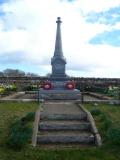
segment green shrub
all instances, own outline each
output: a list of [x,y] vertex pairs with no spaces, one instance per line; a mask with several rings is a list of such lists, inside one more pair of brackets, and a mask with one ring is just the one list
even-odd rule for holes
[[7,145],[8,143],[9,147],[13,147],[11,148],[18,150],[16,149],[20,149],[24,147],[28,142],[32,134],[32,129],[28,127],[30,126],[24,125],[20,125],[16,124],[15,126],[14,124],[14,128],[11,128],[9,137],[7,141]]
[[94,108],[90,110],[91,114],[96,116],[101,114],[101,110],[97,108]]
[[107,133],[107,137],[110,142],[117,145],[120,145],[120,128],[112,127],[109,129],[108,129]]
[[4,88],[0,87],[0,95],[8,95],[9,93],[9,91],[7,89],[7,88],[2,87]]
[[29,122],[34,120],[34,112],[31,112],[29,113],[24,117],[18,120],[15,121],[15,123],[14,121],[10,127],[10,129],[7,141],[7,145],[12,148],[18,150],[23,148],[29,141],[32,135],[32,128],[30,124],[31,123]]
[[0,87],[0,94],[3,94],[5,91],[6,90],[2,87]]
[[102,130],[106,131],[112,126],[112,122],[110,118],[104,113],[102,112],[99,117],[99,121],[100,121],[102,125],[101,126]]
[[33,121],[35,116],[35,112],[29,112],[26,116],[21,119],[23,121]]
[[102,113],[100,116],[100,121],[106,121],[107,119],[107,118],[106,114]]
[[17,91],[17,87],[14,83],[13,85],[10,85],[10,91]]
[[102,129],[104,129],[106,132],[112,125],[112,121],[108,118],[106,118],[103,122]]
[[31,85],[24,87],[24,89],[22,90],[27,91],[36,91],[38,89],[37,85]]

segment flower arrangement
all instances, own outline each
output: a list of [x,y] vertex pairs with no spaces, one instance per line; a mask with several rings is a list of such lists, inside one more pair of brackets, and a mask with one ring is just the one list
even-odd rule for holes
[[46,81],[45,83],[44,81],[43,88],[44,90],[48,90],[52,89],[52,83],[50,81]]
[[71,90],[75,89],[75,82],[73,81],[69,81],[71,82],[67,82],[65,85],[65,88]]

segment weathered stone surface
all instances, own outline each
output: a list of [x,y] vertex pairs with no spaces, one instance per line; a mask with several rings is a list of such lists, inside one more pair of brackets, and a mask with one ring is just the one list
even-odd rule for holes
[[43,90],[46,89],[43,87],[44,89],[40,89],[39,92],[38,98],[40,99],[51,100],[69,100],[80,99],[80,91],[76,90],[73,89],[73,90],[66,89],[66,85],[68,81],[68,77],[65,72],[66,59],[64,58],[62,48],[61,31],[61,25],[62,21],[61,21],[60,17],[58,17],[56,22],[57,24],[56,38],[55,47],[54,55],[51,60],[52,69],[52,73],[50,77],[49,78],[51,87],[52,85],[52,90],[50,87],[50,90]]
[[39,95],[41,99],[59,99],[63,100],[66,99],[80,99],[80,92],[77,90],[67,90],[65,89],[65,85],[67,82],[67,77],[65,71],[66,60],[63,55],[62,47],[61,32],[61,24],[62,22],[59,16],[56,22],[57,24],[57,26],[56,39],[54,55],[52,59],[51,58],[52,72],[51,77],[51,81],[54,87],[53,90],[47,91],[48,92],[41,90],[39,92],[40,95]]
[[43,123],[42,121],[39,125],[39,130],[48,130],[46,131],[50,130],[48,131],[53,130],[89,130],[90,128],[90,124],[87,122],[82,122],[76,121],[78,122],[73,121],[75,122],[71,121],[70,122],[68,121],[56,121],[52,122],[48,121],[44,121]]
[[94,137],[93,135],[88,133],[89,134],[85,133],[81,134],[83,133],[77,133],[77,134],[73,132],[74,133],[64,133],[58,132],[60,133],[52,132],[54,133],[47,135],[49,134],[39,135],[37,138],[37,143],[39,144],[58,143],[66,144],[69,143],[94,143]]
[[79,91],[80,90],[64,90],[66,89],[62,90],[64,89],[59,90],[61,89],[51,90],[46,90],[40,89],[39,92],[39,99],[52,100],[52,99],[57,100],[75,100],[80,99],[81,95]]
[[87,116],[87,115],[83,113],[77,114],[43,114],[43,112],[40,118],[42,120],[85,120]]
[[62,77],[66,77],[65,70],[66,60],[63,55],[62,47],[61,32],[61,28],[60,28],[62,21],[61,22],[60,17],[58,17],[57,22],[56,20],[57,26],[56,39],[55,48],[54,55],[52,59],[51,60],[52,69],[52,73],[51,77],[60,77],[58,78]]
[[57,102],[45,101],[42,109],[44,110],[41,112],[40,121],[38,125],[39,127],[39,129],[37,137],[37,145],[43,145],[48,144],[52,145],[56,144],[60,145],[67,144],[65,145],[76,144],[90,144],[94,145],[95,143],[95,139],[94,135],[91,131],[91,125],[87,120],[87,114],[82,110],[76,104],[69,102]]

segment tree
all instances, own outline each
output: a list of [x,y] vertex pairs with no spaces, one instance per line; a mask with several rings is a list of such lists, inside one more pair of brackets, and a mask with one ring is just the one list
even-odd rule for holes
[[28,74],[27,72],[25,76],[30,77],[38,77],[38,75],[33,73],[28,72]]
[[0,77],[3,77],[4,75],[4,73],[0,71]]
[[7,69],[3,71],[4,75],[4,76],[9,77],[24,77],[25,76],[25,72],[17,69]]

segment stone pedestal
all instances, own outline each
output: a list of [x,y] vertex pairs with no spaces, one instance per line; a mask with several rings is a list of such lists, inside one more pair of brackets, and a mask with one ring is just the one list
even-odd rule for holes
[[77,100],[81,98],[81,95],[79,90],[75,89],[71,90],[65,89],[65,84],[68,82],[66,81],[56,81],[52,82],[52,83],[54,87],[55,88],[53,88],[49,90],[39,89],[39,99],[52,100]]
[[54,90],[46,90],[40,89],[39,92],[39,99],[52,100],[76,100],[80,99],[81,93],[80,95],[80,91],[76,89],[72,90],[56,90],[58,89]]

